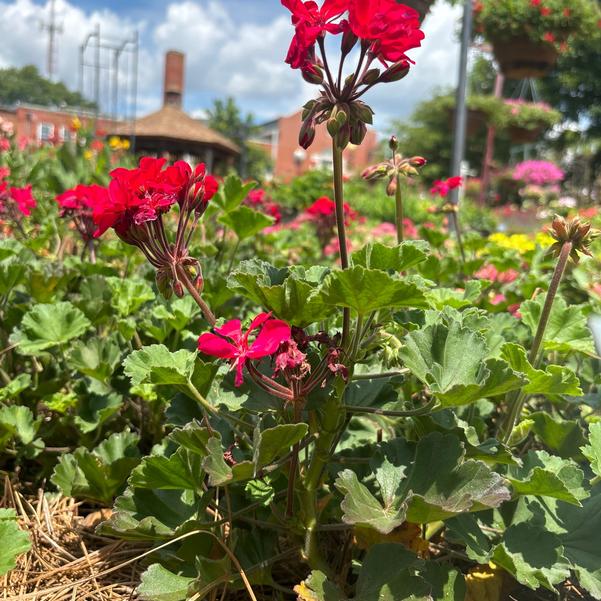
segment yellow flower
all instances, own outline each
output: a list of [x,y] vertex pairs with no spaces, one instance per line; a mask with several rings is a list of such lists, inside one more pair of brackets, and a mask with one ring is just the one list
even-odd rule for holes
[[121,142],[120,138],[116,136],[111,136],[108,141],[109,147],[114,150],[118,150],[120,148]]
[[79,118],[77,116],[73,118],[71,122],[71,126],[74,131],[78,131],[81,129],[82,125],[82,124]]
[[89,161],[94,157],[94,154],[92,150],[86,149],[84,152],[84,158]]
[[536,235],[536,243],[542,247],[546,248],[554,244],[555,240],[548,234],[544,232],[541,232]]
[[535,249],[537,244],[525,234],[514,234],[510,236],[502,233],[495,233],[490,236],[489,240],[494,243],[503,248],[515,250],[522,254],[526,253]]
[[130,141],[126,139],[123,139],[121,143],[121,148],[124,150],[129,150],[130,148]]

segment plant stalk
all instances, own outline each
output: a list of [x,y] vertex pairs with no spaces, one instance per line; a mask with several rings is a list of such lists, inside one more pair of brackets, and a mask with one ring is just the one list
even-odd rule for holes
[[[542,345],[546,328],[551,314],[553,304],[568,263],[569,258],[573,247],[572,242],[564,242],[558,260],[545,300],[533,342],[528,357],[529,362],[537,369],[542,359]],[[510,410],[508,417],[501,431],[501,440],[506,443],[509,439],[520,415],[527,396],[522,390],[517,393],[513,393],[508,399],[508,403]]]
[[397,173],[396,180],[396,190],[395,194],[396,206],[396,218],[397,240],[398,244],[401,244],[404,240],[404,211],[402,195],[401,184],[401,177]]
[[208,305],[202,298],[198,291],[188,277],[184,269],[178,266],[176,269],[177,275],[182,282],[201,310],[205,318],[211,327],[214,327],[217,321],[215,316]]
[[[349,269],[349,264],[344,209],[343,182],[343,158],[342,149],[338,147],[335,139],[333,137],[333,167],[337,230],[340,251],[340,257],[342,269]],[[349,338],[350,332],[350,309],[344,307],[343,312],[343,324],[342,347],[345,348]]]

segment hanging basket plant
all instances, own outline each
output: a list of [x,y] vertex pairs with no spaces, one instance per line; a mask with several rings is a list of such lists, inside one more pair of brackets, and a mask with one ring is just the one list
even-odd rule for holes
[[432,5],[434,4],[435,0],[398,0],[399,2],[416,10],[420,15],[420,21],[423,21],[430,10]]
[[504,75],[511,79],[539,78],[543,76],[553,68],[560,53],[566,52],[572,39],[577,36],[587,36],[594,30],[600,17],[600,11],[597,3],[590,0],[478,0],[475,4],[475,15],[476,31],[484,36],[492,45],[494,54]]
[[540,139],[545,132],[559,123],[561,119],[561,114],[545,103],[537,103],[520,100],[505,100],[505,127],[512,142],[519,144],[526,144],[533,143]]
[[[467,115],[466,132],[468,137],[477,135],[491,125],[498,127],[502,125],[501,119],[504,113],[505,109],[503,101],[493,96],[474,95],[467,98]],[[453,96],[448,96],[447,107],[449,114],[449,120],[452,125],[455,121],[455,100]]]

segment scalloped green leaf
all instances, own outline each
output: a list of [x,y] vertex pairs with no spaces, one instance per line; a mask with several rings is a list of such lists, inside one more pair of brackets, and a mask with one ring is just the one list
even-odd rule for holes
[[589,429],[589,444],[581,447],[581,451],[590,463],[591,468],[593,472],[597,477],[601,477],[601,422],[590,424]]
[[246,206],[240,206],[235,209],[229,211],[218,218],[218,221],[232,230],[240,241],[251,238],[259,233],[274,222],[273,218],[252,209]]
[[298,423],[296,424],[283,424],[263,430],[255,429],[253,444],[253,461],[256,471],[269,464],[278,457],[289,452],[292,446],[302,440],[308,434],[308,425],[304,423]]
[[128,278],[108,277],[106,279],[112,294],[111,305],[121,317],[128,317],[137,311],[146,303],[155,299],[155,294],[150,284],[144,280],[137,278]]
[[429,249],[429,245],[423,241],[405,241],[399,245],[392,247],[376,242],[367,244],[361,249],[352,254],[352,264],[365,267],[365,268],[399,272],[404,271],[419,264],[427,259]]
[[69,302],[60,302],[49,304],[39,304],[30,309],[23,317],[19,328],[15,329],[10,338],[11,343],[18,345],[18,352],[25,355],[39,355],[43,351],[53,347],[62,345],[84,334],[91,324],[82,312]]
[[398,309],[410,307],[417,308],[426,308],[427,304],[424,293],[415,283],[402,280],[394,277],[383,271],[375,269],[367,269],[359,265],[346,270],[334,271],[327,276],[322,286],[324,303],[331,305],[350,308],[362,316],[378,310],[391,308]]
[[489,351],[485,338],[479,333],[464,327],[458,322],[453,321],[448,325],[440,323],[410,332],[403,340],[404,345],[398,353],[404,363],[418,379],[428,386],[442,406],[459,406],[471,403],[481,398],[500,396],[510,391],[519,389],[525,381],[525,377],[512,369],[506,362],[498,359],[487,359]]
[[147,383],[157,385],[186,385],[191,379],[195,369],[196,354],[183,349],[175,352],[169,351],[165,345],[151,345],[132,352],[124,361],[124,372],[130,378],[132,385],[136,386]]
[[156,563],[150,565],[143,573],[141,577],[141,582],[137,590],[138,596],[145,601],[185,601],[188,597],[188,589],[195,579],[191,577],[182,576],[169,571],[160,564]]
[[14,509],[0,508],[0,541],[2,541],[2,545],[0,545],[0,577],[15,569],[17,557],[22,554],[27,552],[31,547],[31,542],[28,534],[19,528],[16,511]]

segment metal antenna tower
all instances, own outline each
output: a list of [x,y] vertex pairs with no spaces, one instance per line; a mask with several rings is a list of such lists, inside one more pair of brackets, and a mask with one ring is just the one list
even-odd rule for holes
[[57,35],[63,33],[63,29],[61,24],[57,24],[56,19],[55,0],[50,0],[48,21],[42,22],[42,29],[48,32],[47,63],[47,73],[50,80],[53,80],[55,75],[57,58]]

